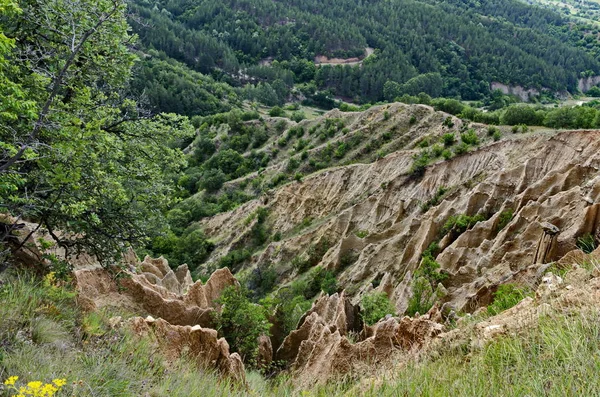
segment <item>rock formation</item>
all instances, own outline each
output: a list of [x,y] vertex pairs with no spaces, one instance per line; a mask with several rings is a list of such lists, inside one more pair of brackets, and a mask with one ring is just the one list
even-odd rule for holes
[[[236,245],[230,231],[260,205],[268,205],[272,230],[282,234],[282,241],[274,242],[252,260],[256,263],[270,263],[277,266],[286,281],[297,277],[290,263],[292,258],[303,253],[310,245],[327,240],[330,246],[319,265],[338,272],[338,284],[351,291],[353,302],[372,289],[372,282],[382,281],[401,314],[406,309],[412,286],[411,276],[420,265],[422,254],[432,242],[439,241],[439,253],[434,257],[448,277],[442,284],[447,293],[440,303],[450,302],[457,311],[472,312],[491,301],[493,292],[498,285],[527,274],[535,278],[523,280],[535,285],[543,273],[525,270],[534,263],[540,266],[557,260],[575,248],[577,238],[587,233],[597,234],[600,224],[600,131],[563,131],[512,136],[445,161],[439,161],[427,167],[423,176],[417,178],[409,173],[415,149],[400,150],[372,164],[356,164],[327,170],[304,178],[303,182],[283,186],[262,201],[252,201],[231,212],[202,222],[206,232],[219,237],[220,242],[214,254],[214,260]],[[458,235],[442,235],[443,226],[453,215],[481,216],[483,220]],[[448,191],[439,200],[428,207],[423,206],[444,186]],[[342,267],[342,258],[351,251],[357,260]],[[311,226],[303,229],[298,228],[307,217],[313,219]],[[437,130],[426,136],[437,140],[445,131]],[[512,214],[504,225],[500,221],[507,214]],[[372,109],[369,117],[375,117],[376,109]],[[359,231],[365,231],[366,236],[358,237]],[[555,226],[561,232],[552,234]]]
[[174,271],[169,268],[167,261],[163,258],[153,259],[146,257],[139,267],[141,273],[127,273],[125,277],[115,280],[107,270],[100,268],[77,270],[74,273],[78,291],[78,299],[81,305],[89,310],[100,308],[106,306],[113,306],[122,308],[137,314],[148,315],[161,318],[172,324],[208,327],[213,325],[211,313],[216,306],[215,300],[227,286],[238,285],[237,281],[227,268],[219,269],[213,273],[204,286],[201,281],[193,283],[187,265],[182,265]]
[[131,329],[137,336],[150,336],[167,361],[173,361],[185,356],[195,360],[198,366],[205,369],[218,369],[223,375],[241,383],[245,383],[245,372],[243,362],[237,353],[230,354],[228,342],[223,338],[218,338],[217,331],[213,329],[203,328],[198,325],[192,326],[181,326],[173,325],[162,319],[134,317],[128,320],[125,325]]
[[367,371],[368,366],[376,366],[382,362],[388,362],[395,352],[408,352],[419,348],[427,341],[442,331],[443,326],[424,318],[414,319],[407,317],[400,319],[389,317],[370,327],[366,327],[359,333],[361,323],[358,315],[359,311],[357,307],[353,306],[345,295],[341,293],[322,297],[315,302],[312,309],[300,320],[301,325],[286,338],[277,352],[276,358],[289,363],[293,374],[300,383],[311,383],[315,381],[325,381],[333,377],[352,374],[358,371]]

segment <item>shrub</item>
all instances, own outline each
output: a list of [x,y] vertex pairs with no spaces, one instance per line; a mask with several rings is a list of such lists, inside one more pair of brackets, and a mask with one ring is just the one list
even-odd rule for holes
[[358,259],[360,255],[356,250],[349,249],[340,256],[340,265],[338,271],[340,271],[355,263]]
[[441,200],[448,190],[445,186],[440,186],[436,192],[433,197],[432,197],[426,202],[422,204],[421,208],[422,212],[426,212],[432,207],[436,206]]
[[501,130],[497,130],[493,133],[492,137],[494,141],[499,141],[501,139],[502,135],[500,131]]
[[447,128],[451,128],[454,127],[454,123],[452,119],[453,118],[449,116],[444,120],[443,125],[449,127]]
[[319,266],[318,266],[310,272],[303,295],[307,299],[313,298],[313,297],[318,294],[321,290],[330,295],[337,292],[337,281],[334,273]]
[[458,236],[479,222],[485,220],[485,218],[483,215],[469,216],[464,214],[452,216],[447,220],[442,229],[441,234],[445,235],[451,232]]
[[480,144],[479,138],[476,133],[474,129],[470,129],[465,133],[461,134],[461,141],[468,145],[476,146]]
[[227,267],[233,271],[235,271],[238,265],[244,262],[250,258],[252,254],[251,254],[250,250],[246,249],[241,249],[237,250],[232,250],[226,255],[220,258],[217,267],[220,268]]
[[439,144],[435,144],[434,146],[433,144],[431,151],[434,158],[440,157],[443,153],[445,149],[443,148],[445,147]]
[[201,264],[202,264],[215,247],[213,243],[209,241],[201,229],[197,229],[188,233],[184,233],[181,238],[177,241],[173,255],[174,255],[179,263],[187,263],[192,271],[195,269]]
[[508,125],[539,125],[543,122],[534,108],[530,106],[516,105],[512,105],[506,109],[500,118],[500,123]]
[[597,244],[593,235],[589,233],[588,233],[578,238],[577,237],[577,241],[576,246],[580,249],[587,254],[591,253],[592,252],[596,249],[597,245]]
[[409,316],[413,316],[417,313],[423,314],[429,311],[433,305],[435,301],[434,291],[431,286],[430,282],[423,277],[417,277],[413,282],[412,291],[412,295],[408,302],[406,313]]
[[443,135],[442,136],[442,140],[445,146],[448,147],[453,146],[456,142],[456,138],[454,134],[452,133],[447,133]]
[[254,360],[257,354],[258,348],[258,337],[262,335],[269,335],[270,324],[267,319],[265,309],[261,306],[253,304],[248,298],[245,290],[234,286],[230,286],[224,290],[216,301],[221,306],[221,310],[213,312],[216,325],[220,334],[224,336],[229,343],[231,350],[239,353],[245,362],[252,366],[256,364]]
[[282,335],[287,335],[296,328],[300,319],[304,314],[312,305],[311,301],[305,298],[304,293],[306,289],[306,282],[300,281],[295,281],[289,285],[281,288],[274,294],[263,299],[260,303],[270,312],[274,312],[274,323],[279,325],[282,330]]
[[299,122],[307,118],[304,112],[300,111],[297,111],[292,113],[291,119],[296,122]]
[[284,131],[287,126],[287,122],[284,120],[279,120],[275,125],[275,127],[276,131],[280,133]]
[[488,136],[492,136],[497,132],[500,130],[498,128],[494,126],[490,126],[489,128],[488,126],[487,132]]
[[431,253],[426,251],[422,258],[420,266],[415,272],[415,277],[422,277],[426,279],[430,284],[434,288],[439,283],[443,281],[448,277],[447,274],[439,272],[440,264],[436,261]]
[[500,214],[498,222],[497,230],[498,232],[502,230],[512,219],[514,214],[512,209],[507,209]]
[[413,125],[417,122],[417,118],[413,115],[412,115],[409,120],[409,124],[412,125]]
[[285,116],[285,112],[281,107],[277,106],[274,106],[269,112],[269,116],[274,117],[281,117]]
[[531,291],[521,288],[514,284],[504,284],[499,287],[493,295],[494,297],[493,303],[488,306],[487,310],[490,315],[495,315],[514,306],[526,297],[531,295]]
[[460,155],[468,152],[469,147],[467,143],[461,142],[462,143],[458,145],[454,148],[454,152],[456,155]]
[[366,230],[357,230],[355,233],[356,236],[362,239],[363,238],[367,237],[369,234],[370,233]]
[[431,158],[428,151],[422,151],[418,155],[413,156],[413,163],[409,171],[411,175],[416,176],[422,176],[425,172],[427,166]]
[[387,295],[383,292],[372,292],[362,297],[361,302],[361,309],[362,307],[361,315],[364,323],[370,326],[378,322],[382,318],[389,314],[396,315],[396,310],[390,301]]
[[274,268],[269,264],[258,266],[252,270],[246,279],[245,285],[252,294],[252,296],[255,301],[265,296],[272,291],[276,283],[278,275]]
[[208,193],[213,193],[219,190],[227,179],[226,175],[219,169],[209,169],[202,174],[202,177],[198,183],[199,187],[205,189]]
[[297,157],[291,157],[288,161],[286,168],[287,173],[288,172],[291,172],[297,168],[299,167],[300,161]]

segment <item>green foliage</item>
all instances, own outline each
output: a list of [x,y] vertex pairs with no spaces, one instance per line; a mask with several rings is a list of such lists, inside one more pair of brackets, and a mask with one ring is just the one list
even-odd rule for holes
[[514,215],[514,211],[513,210],[509,208],[501,213],[498,220],[497,231],[501,231],[505,227],[512,221]]
[[276,285],[278,275],[275,269],[269,264],[265,265],[260,265],[253,269],[246,278],[244,284],[252,298],[255,302],[265,297],[269,293],[271,292]]
[[187,263],[191,271],[195,269],[206,260],[206,259],[215,247],[213,243],[209,241],[201,229],[195,229],[197,230],[188,231],[182,235],[182,237],[176,240],[175,246],[171,255],[176,259],[177,263]]
[[244,289],[234,286],[230,286],[224,290],[216,301],[221,306],[221,310],[214,311],[214,317],[218,332],[225,337],[229,343],[231,350],[239,353],[245,362],[252,366],[256,364],[254,361],[258,351],[258,337],[262,335],[269,335],[270,323],[268,322],[265,310],[262,306],[253,304],[247,296]]
[[341,255],[340,260],[339,268],[336,270],[339,272],[350,266],[355,263],[358,259],[360,255],[360,253],[355,250],[347,250]]
[[430,161],[431,157],[429,151],[423,150],[418,154],[413,157],[413,162],[409,171],[412,176],[418,177],[422,176],[425,172],[426,168]]
[[300,319],[311,306],[311,301],[304,296],[307,289],[307,285],[306,281],[294,281],[294,282],[277,290],[274,294],[263,299],[261,303],[267,310],[268,312],[273,313],[274,323],[281,327],[283,335],[287,335],[296,328]]
[[491,315],[496,315],[514,306],[526,297],[532,295],[532,293],[529,289],[522,288],[514,284],[504,284],[498,287],[497,291],[493,293],[494,298],[492,303],[487,308],[487,312]]
[[204,189],[208,192],[213,193],[219,190],[223,185],[227,178],[226,174],[220,169],[209,169],[202,174],[202,178],[199,182],[199,187]]
[[577,241],[576,246],[580,249],[587,254],[588,254],[594,251],[597,247],[597,243],[595,238],[592,234],[588,233],[582,236],[577,238]]
[[442,236],[452,232],[456,237],[472,227],[477,223],[486,219],[483,215],[479,215],[471,216],[464,214],[460,214],[458,215],[453,215],[447,220],[442,228],[441,232]]
[[367,237],[369,234],[370,233],[366,230],[357,230],[355,233],[356,236],[362,239],[363,238]]
[[421,205],[421,208],[422,212],[427,212],[430,208],[435,206],[438,205],[441,200],[448,191],[448,190],[449,189],[444,186],[440,186],[435,193],[433,197],[432,197],[427,201]]
[[474,129],[469,129],[468,131],[460,135],[462,142],[466,144],[467,145],[475,146],[479,145],[480,141]]
[[489,126],[487,130],[487,135],[490,136],[494,136],[499,130],[498,128],[494,126]]
[[[459,101],[455,99],[446,99],[440,98],[433,101],[432,100],[432,104],[436,110],[445,112],[453,115],[457,115],[461,113],[465,106]],[[454,127],[454,123],[452,117],[448,116],[444,121],[444,125],[450,128]]]
[[390,301],[387,295],[383,292],[376,292],[374,291],[361,297],[360,307],[361,305],[361,316],[365,324],[370,326],[376,323],[388,314],[396,315],[396,309]]
[[315,266],[319,264],[325,254],[328,250],[330,246],[329,241],[325,239],[321,239],[320,241],[314,244],[310,245],[304,254],[296,257],[292,261],[292,267],[300,273],[304,272],[310,268]]
[[277,106],[274,106],[269,112],[269,116],[274,117],[283,117],[285,116],[285,112],[281,107]]
[[454,123],[452,119],[453,118],[449,116],[444,119],[443,125],[449,128],[453,128],[454,127]]
[[326,270],[320,266],[313,268],[308,275],[305,287],[302,293],[306,299],[310,299],[316,296],[320,292],[322,291],[330,295],[336,293],[338,288],[337,284],[337,280],[334,273],[332,271]]
[[416,313],[423,314],[429,311],[435,302],[435,294],[430,282],[423,277],[418,277],[413,280],[412,291],[412,295],[408,302],[408,305],[405,314],[409,316],[415,316]]
[[220,258],[218,264],[217,268],[227,267],[234,272],[238,269],[238,265],[239,265],[245,262],[252,256],[252,252],[248,249],[241,249],[237,250],[233,250],[228,253],[224,256]]
[[508,125],[518,125],[522,124],[527,125],[541,125],[543,120],[543,112],[537,112],[532,106],[510,105],[502,114],[500,118],[500,123]]
[[494,141],[499,141],[501,139],[502,135],[503,134],[499,131],[501,130],[497,130],[493,133],[492,137]]
[[591,97],[596,97],[596,98],[600,97],[600,87],[597,86],[591,87],[585,94]]
[[304,112],[300,111],[297,111],[292,113],[291,118],[294,121],[298,123],[303,120],[306,119],[306,115]]
[[[11,37],[20,37],[18,41],[9,40],[0,57],[0,92],[3,98],[2,125],[0,129],[0,188],[1,211],[19,218],[25,217],[48,229],[73,255],[85,250],[107,264],[118,257],[130,245],[137,245],[164,230],[163,212],[174,202],[174,188],[171,177],[185,165],[184,155],[173,143],[192,136],[192,126],[185,117],[163,114],[152,117],[145,114],[136,103],[120,93],[126,88],[135,56],[129,50],[133,40],[125,19],[125,4],[120,2],[78,0],[75,7],[71,2],[59,0],[51,2],[32,1],[22,4],[24,12],[3,14],[0,30]],[[70,235],[80,236],[75,240],[63,241]]]
[[454,133],[447,133],[442,136],[442,140],[444,144],[446,147],[450,147],[454,145],[456,142],[456,138]]

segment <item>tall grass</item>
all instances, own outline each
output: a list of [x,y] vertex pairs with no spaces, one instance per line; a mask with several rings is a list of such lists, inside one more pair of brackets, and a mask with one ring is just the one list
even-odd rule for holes
[[[494,340],[478,350],[453,349],[401,365],[374,380],[364,380],[352,377],[305,389],[295,387],[293,379],[282,377],[268,381],[257,372],[247,373],[247,386],[234,384],[209,371],[202,371],[185,358],[167,365],[146,340],[135,338],[125,332],[112,330],[101,322],[106,316],[88,318],[79,312],[74,302],[74,294],[66,287],[56,287],[26,275],[17,275],[5,280],[0,292],[0,383],[10,376],[19,376],[21,381],[48,380],[65,377],[69,382],[61,391],[61,396],[151,396],[331,396],[335,395],[358,396],[600,396],[600,314],[591,312],[569,317],[556,313],[540,319],[538,324],[518,335],[510,335]],[[8,396],[8,392],[0,390],[0,396]]]
[[600,316],[595,312],[573,318],[556,315],[540,319],[539,325],[519,335],[507,336],[493,341],[481,350],[468,354],[458,351],[449,352],[436,359],[427,359],[418,363],[414,362],[397,370],[391,377],[374,387],[356,387],[345,395],[389,396],[600,396]]

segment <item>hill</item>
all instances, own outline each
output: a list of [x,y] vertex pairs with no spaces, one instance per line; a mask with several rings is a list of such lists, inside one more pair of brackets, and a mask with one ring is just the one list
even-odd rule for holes
[[[290,2],[252,1],[139,1],[132,2],[132,25],[144,48],[157,50],[193,69],[235,85],[264,82],[280,96],[287,96],[294,85],[309,84],[301,89],[306,97],[316,90],[331,90],[333,95],[371,102],[424,92],[432,96],[457,97],[467,100],[477,100],[489,95],[491,82],[542,90],[576,92],[581,72],[600,74],[598,59],[576,44],[587,36],[585,31],[570,32],[570,20],[556,13],[511,0],[498,2],[374,1],[359,3],[352,1],[319,1],[307,0]],[[353,66],[314,66],[322,57],[367,59]]]

